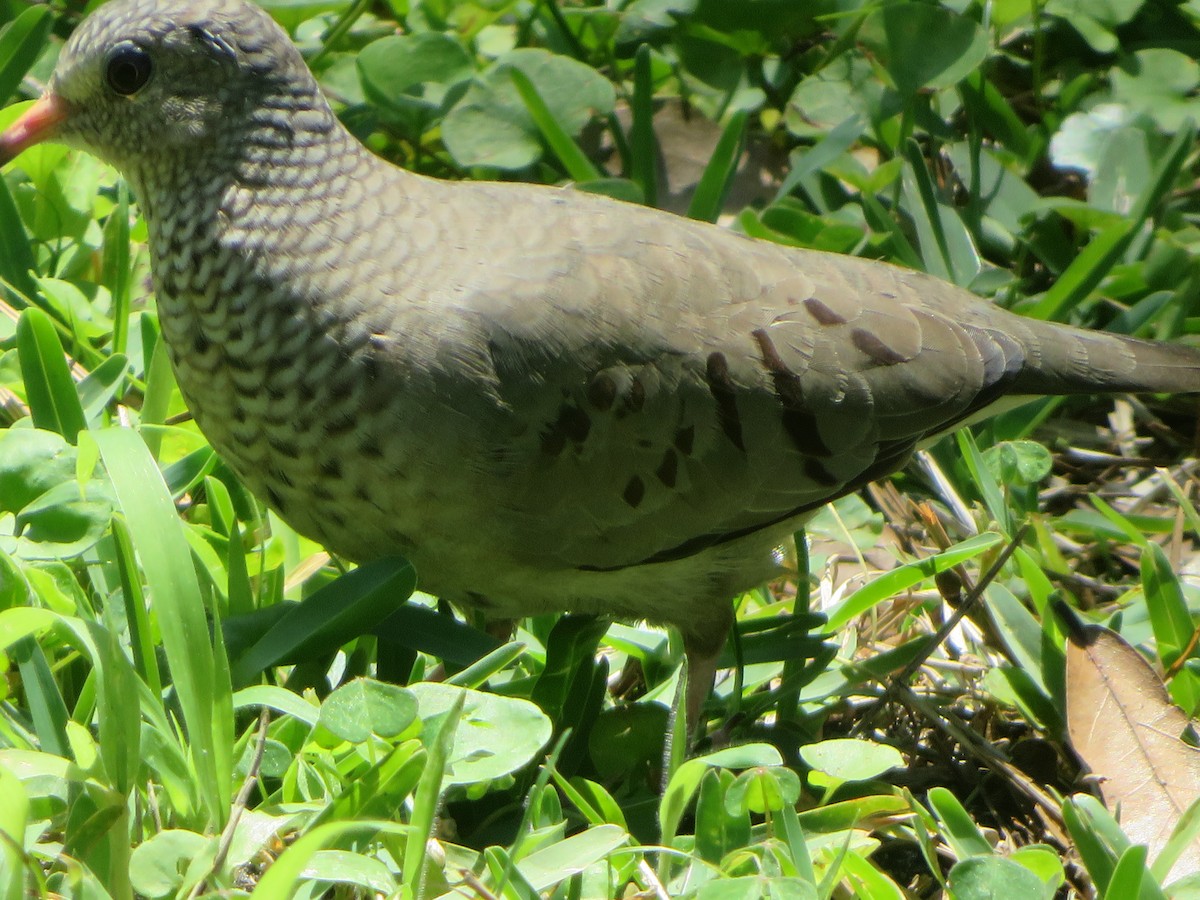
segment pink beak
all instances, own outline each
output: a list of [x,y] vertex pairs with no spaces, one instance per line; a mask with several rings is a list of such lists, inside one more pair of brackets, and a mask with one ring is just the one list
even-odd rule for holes
[[30,107],[0,135],[0,166],[5,165],[27,148],[54,136],[60,123],[66,119],[70,112],[70,106],[66,101],[52,93],[46,93]]

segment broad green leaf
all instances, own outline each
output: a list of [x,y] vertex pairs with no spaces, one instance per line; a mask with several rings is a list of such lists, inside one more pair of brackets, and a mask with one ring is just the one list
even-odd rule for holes
[[878,777],[890,769],[903,767],[904,761],[899,751],[893,747],[862,739],[831,739],[801,747],[799,751],[801,757],[809,766],[841,781],[865,781]]
[[[1031,900],[1052,900],[1056,892],[1040,880],[1037,875],[1012,860],[997,856],[986,856],[962,860],[953,867],[949,874],[949,884],[956,900],[998,900],[1002,898],[1019,898]],[[1120,895],[1126,897],[1135,897],[1136,893]]]
[[552,734],[551,723],[543,712],[527,700],[476,691],[449,685],[424,682],[410,686],[410,691],[417,698],[419,716],[428,722],[461,705],[453,749],[447,758],[445,785],[466,785],[492,781],[514,772],[529,764],[546,746]]
[[140,895],[150,898],[162,898],[173,897],[184,886],[186,877],[194,859],[203,855],[212,858],[216,851],[215,838],[180,829],[169,829],[155,833],[147,840],[134,848],[130,861],[130,881]]
[[884,5],[868,16],[859,33],[859,38],[885,68],[899,91],[906,96],[925,88],[942,88],[952,86],[968,76],[983,62],[988,50],[987,35],[976,21],[943,7],[913,2],[901,2]]
[[460,166],[489,166],[502,169],[520,169],[537,161],[542,155],[541,134],[508,71],[517,67],[528,79],[556,122],[566,134],[574,136],[593,116],[604,115],[613,109],[615,97],[611,83],[583,64],[541,49],[515,49],[500,58],[474,80],[463,98],[452,108],[443,121],[442,135],[448,149]]
[[374,735],[389,739],[406,730],[416,717],[417,701],[410,692],[397,686],[362,678],[358,678],[340,687],[326,698],[321,705],[319,723],[343,740],[355,743],[362,743]]

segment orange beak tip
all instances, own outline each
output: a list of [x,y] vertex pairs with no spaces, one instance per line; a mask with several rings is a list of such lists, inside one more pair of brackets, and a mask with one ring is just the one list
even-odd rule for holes
[[51,139],[55,136],[61,123],[66,119],[70,111],[69,103],[54,94],[47,93],[24,109],[17,117],[0,135],[0,166],[6,165],[26,149],[43,141]]

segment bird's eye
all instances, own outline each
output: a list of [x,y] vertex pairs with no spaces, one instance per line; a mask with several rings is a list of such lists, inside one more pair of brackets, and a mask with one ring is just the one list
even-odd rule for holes
[[133,94],[142,88],[150,78],[152,67],[150,56],[145,50],[133,45],[123,45],[114,49],[108,59],[106,70],[106,78],[111,89],[118,94],[127,96]]

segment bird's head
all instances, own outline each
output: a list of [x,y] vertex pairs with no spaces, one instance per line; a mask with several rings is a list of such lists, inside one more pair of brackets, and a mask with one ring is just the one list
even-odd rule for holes
[[34,143],[49,140],[85,149],[123,170],[136,169],[145,159],[172,150],[203,149],[223,131],[239,127],[239,121],[264,111],[264,99],[279,91],[292,92],[311,81],[301,56],[266,12],[242,0],[113,0],[84,21],[65,44],[43,97],[0,136],[0,165]]

